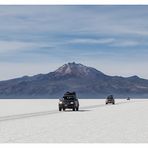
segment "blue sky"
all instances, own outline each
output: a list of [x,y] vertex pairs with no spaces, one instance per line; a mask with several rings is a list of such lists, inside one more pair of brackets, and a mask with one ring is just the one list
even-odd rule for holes
[[60,66],[66,63],[75,61],[75,62],[94,67],[103,72],[109,75],[117,75],[126,77],[136,75],[148,79],[148,70],[146,69],[148,64],[148,6],[100,6],[81,6],[76,5],[70,6],[49,6],[0,6],[0,65],[1,69],[0,76],[0,80],[9,79],[26,75],[32,75],[42,73],[47,73],[55,70]]

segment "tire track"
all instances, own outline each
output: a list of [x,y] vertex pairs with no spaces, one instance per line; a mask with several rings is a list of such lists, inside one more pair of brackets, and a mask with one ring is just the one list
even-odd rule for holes
[[[8,121],[11,120],[15,120],[19,119],[28,118],[40,116],[54,115],[52,114],[66,113],[62,111],[62,112],[57,111],[59,110],[51,110],[49,111],[35,112],[31,113],[21,114],[12,115],[4,116],[0,116],[0,122]],[[107,105],[103,104],[99,104],[101,105],[93,105],[81,107],[82,110],[77,111],[80,112],[87,110],[85,111],[92,111],[87,109],[91,109],[103,107],[107,107]],[[114,105],[118,104],[117,105],[128,103],[132,103],[130,102],[119,102]]]
[[[5,116],[0,116],[0,122],[8,121],[11,120],[15,120],[19,119],[28,118],[40,116],[44,116],[56,114],[63,113],[67,112],[66,111],[62,112],[64,111],[59,112],[61,111],[58,111],[58,109],[56,110],[47,111],[37,112],[22,114],[11,115]],[[93,105],[91,106],[81,107],[81,109],[88,109],[99,107],[101,106],[99,105]],[[81,110],[80,110],[77,112],[81,112]],[[85,110],[82,110],[83,111]]]
[[0,116],[0,122],[11,120],[13,120],[25,118],[29,118],[39,116],[43,116],[55,114],[59,113],[63,113],[61,112],[60,112],[57,110],[51,110],[53,111],[49,111],[37,112],[32,113],[20,114],[14,115],[4,116]]

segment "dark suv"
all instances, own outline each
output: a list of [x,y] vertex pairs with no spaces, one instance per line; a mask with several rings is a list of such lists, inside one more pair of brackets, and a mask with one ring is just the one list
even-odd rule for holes
[[78,111],[79,109],[79,102],[76,96],[76,93],[74,92],[66,92],[63,97],[63,98],[59,100],[58,107],[59,105],[59,110],[60,112],[63,108],[63,111],[65,111],[65,109],[69,108],[67,109],[73,109],[74,112],[75,110]]
[[109,95],[107,98],[105,103],[107,104],[111,103],[109,104],[115,104],[115,99],[114,101],[113,95]]

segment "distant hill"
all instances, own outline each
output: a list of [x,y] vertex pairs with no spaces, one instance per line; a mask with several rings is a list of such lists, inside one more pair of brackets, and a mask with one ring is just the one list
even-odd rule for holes
[[22,77],[5,81],[0,81],[0,98],[58,98],[62,96],[66,91],[76,91],[80,99],[81,98],[103,98],[110,94],[112,94],[116,97],[129,97],[127,96],[136,97],[148,97],[148,80],[140,78],[137,76],[128,77],[128,78],[116,76],[109,76],[99,71],[94,68],[85,66],[81,64],[77,64],[73,62],[74,63],[69,63],[62,66],[53,72],[51,72],[47,74],[39,74],[31,77],[27,76]]

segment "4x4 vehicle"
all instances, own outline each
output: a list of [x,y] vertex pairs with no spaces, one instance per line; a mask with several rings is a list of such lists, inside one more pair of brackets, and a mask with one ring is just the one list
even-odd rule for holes
[[130,97],[128,97],[127,100],[130,100]]
[[79,109],[79,102],[76,96],[76,93],[74,92],[66,92],[63,97],[63,98],[59,100],[58,107],[59,105],[59,110],[60,112],[63,108],[63,111],[65,111],[65,109],[69,108],[67,109],[73,109],[74,112],[75,110],[78,111]]
[[114,101],[113,95],[109,95],[107,98],[105,103],[107,104],[111,103],[109,104],[115,104],[115,99]]

